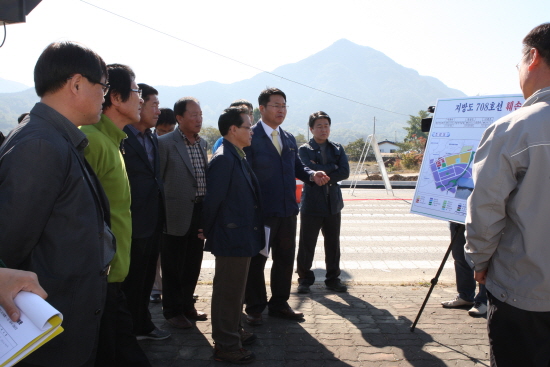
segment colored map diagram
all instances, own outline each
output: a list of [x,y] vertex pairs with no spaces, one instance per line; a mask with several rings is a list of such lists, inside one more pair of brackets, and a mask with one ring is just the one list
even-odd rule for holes
[[460,182],[465,182],[472,177],[472,170],[471,166],[475,153],[473,150],[473,146],[463,146],[461,152],[449,156],[441,157],[434,159],[430,159],[430,168],[433,175],[436,188],[442,191],[447,191],[455,194]]
[[426,146],[413,200],[411,204],[411,213],[427,216],[432,218],[451,221],[464,224],[467,213],[467,201],[474,190],[474,181],[472,175],[476,152],[483,133],[491,124],[507,114],[520,108],[525,103],[522,95],[496,95],[494,96],[480,96],[460,98],[439,99],[433,116]]

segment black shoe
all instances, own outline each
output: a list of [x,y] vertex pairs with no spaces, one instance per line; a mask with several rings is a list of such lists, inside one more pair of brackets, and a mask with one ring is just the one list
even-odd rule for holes
[[283,318],[293,320],[300,320],[304,318],[304,316],[302,312],[292,310],[290,307],[288,307],[283,309],[277,310],[269,310],[269,313],[268,311],[269,316],[274,317]]
[[310,286],[306,284],[300,284],[297,289],[297,292],[303,294],[310,293]]
[[261,313],[249,313],[251,314],[247,314],[247,323],[252,326],[259,326],[263,324],[263,318]]
[[326,283],[326,288],[330,290],[332,290],[336,292],[346,292],[348,287],[341,283],[341,282],[338,278],[337,280]]
[[235,351],[222,351],[214,348],[214,352],[213,356],[216,361],[222,361],[237,364],[246,364],[254,362],[256,358],[254,353],[243,348]]
[[161,301],[161,295],[159,294],[153,294],[151,295],[150,296],[150,303],[160,303]]
[[137,335],[136,338],[138,340],[143,340],[147,339],[152,340],[163,340],[169,338],[171,335],[171,333],[167,331],[158,328],[158,327],[154,327],[156,328],[148,334],[144,335]]

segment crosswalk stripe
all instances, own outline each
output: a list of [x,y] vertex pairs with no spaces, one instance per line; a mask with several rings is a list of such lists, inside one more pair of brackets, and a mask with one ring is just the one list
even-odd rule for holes
[[[357,241],[366,242],[394,242],[398,241],[403,242],[415,242],[420,241],[425,242],[429,241],[438,242],[436,241],[450,242],[449,236],[340,236],[340,242],[353,242]],[[320,234],[317,241],[320,242],[324,241],[324,237]],[[297,243],[299,240],[299,235],[296,238]]]
[[[377,261],[341,261],[340,264],[342,270],[380,270],[387,271],[409,269],[438,269],[441,264],[441,261],[391,261],[387,260],[385,261],[379,260]],[[202,260],[202,269],[215,269],[215,260]],[[312,265],[312,269],[324,269],[325,265],[324,261],[314,261]],[[443,268],[448,269],[455,269],[452,261],[448,260]],[[272,265],[272,260],[268,260],[265,265],[265,269],[271,269]],[[296,269],[296,262],[293,268]]]

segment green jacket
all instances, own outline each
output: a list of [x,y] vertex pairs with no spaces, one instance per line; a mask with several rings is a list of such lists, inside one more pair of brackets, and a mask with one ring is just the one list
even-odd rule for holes
[[120,151],[121,142],[128,136],[121,130],[106,116],[102,115],[100,120],[97,124],[81,126],[81,130],[86,134],[89,141],[88,147],[84,151],[86,159],[94,170],[103,187],[109,201],[111,218],[111,229],[116,238],[116,253],[111,263],[111,267],[107,282],[123,282],[127,275],[130,263],[130,256],[132,225],[130,208],[131,200],[129,183],[123,157]]

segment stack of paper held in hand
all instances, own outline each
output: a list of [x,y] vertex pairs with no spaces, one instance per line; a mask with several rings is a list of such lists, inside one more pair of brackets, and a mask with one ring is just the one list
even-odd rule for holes
[[22,291],[14,298],[15,303],[22,313],[19,321],[13,322],[2,307],[0,305],[0,367],[7,367],[12,366],[50,340],[62,332],[63,328],[60,326],[63,318],[62,314],[39,296],[33,293]]

